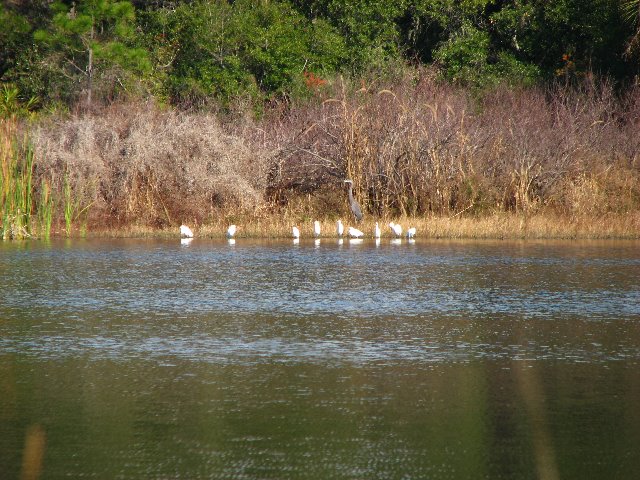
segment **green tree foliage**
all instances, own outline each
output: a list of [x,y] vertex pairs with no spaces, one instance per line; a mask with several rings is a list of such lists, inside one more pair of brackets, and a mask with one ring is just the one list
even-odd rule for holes
[[37,30],[34,34],[34,39],[46,48],[48,55],[44,58],[49,70],[56,75],[68,95],[77,95],[79,86],[85,97],[87,105],[91,105],[94,91],[97,87],[103,96],[112,95],[119,90],[126,89],[133,84],[132,79],[149,71],[150,65],[146,50],[135,46],[135,9],[129,1],[102,0],[86,0],[69,6],[61,2],[52,3],[51,9],[53,15],[49,28]]
[[622,19],[621,2],[608,0],[557,0],[550,2],[543,0],[529,0],[531,1],[512,2],[490,16],[491,31],[500,46],[515,53],[524,61],[538,65],[549,75],[566,74],[568,69],[577,72],[593,71],[612,75],[620,78],[631,72],[623,57],[626,41],[632,34],[632,25]]
[[148,43],[157,42],[158,60],[164,70],[169,95],[183,103],[198,105],[213,97],[224,102],[239,95],[260,96],[264,94],[286,94],[300,89],[306,71],[321,75],[337,70],[346,57],[343,39],[329,24],[321,20],[312,22],[301,15],[287,2],[268,2],[242,0],[231,3],[220,1],[204,1],[181,5],[176,8],[148,11],[143,18],[149,34]]
[[507,49],[494,49],[488,32],[480,30],[469,24],[465,24],[435,51],[435,58],[442,66],[445,77],[454,82],[476,87],[485,87],[501,83],[520,84],[533,83],[540,75],[539,69],[534,65],[518,60],[516,56]]
[[258,100],[306,95],[327,78],[340,72],[355,76],[385,71],[385,66],[405,62],[434,64],[447,80],[480,88],[501,84],[530,83],[557,78],[574,79],[588,72],[604,73],[619,80],[632,79],[640,72],[640,5],[637,0],[375,0],[62,0],[41,2],[3,2],[0,9],[0,80],[18,87],[21,98],[39,96],[44,104],[59,101],[69,104],[94,97],[108,100],[124,92],[146,92],[167,101],[189,106],[226,103],[238,98]]
[[640,0],[627,0],[622,2],[622,10],[624,19],[633,26],[633,33],[626,46],[625,55],[629,58],[640,58]]
[[7,71],[15,67],[17,58],[27,43],[30,26],[26,18],[18,13],[7,9],[1,4],[0,5],[0,41],[0,78],[2,78]]
[[348,56],[348,67],[357,72],[364,68],[379,67],[383,66],[387,60],[397,58],[401,50],[400,45],[399,22],[408,4],[407,0],[390,1],[372,0],[315,0],[307,1],[297,0],[296,5],[309,18],[315,21],[322,19],[327,21],[342,34],[346,44]]

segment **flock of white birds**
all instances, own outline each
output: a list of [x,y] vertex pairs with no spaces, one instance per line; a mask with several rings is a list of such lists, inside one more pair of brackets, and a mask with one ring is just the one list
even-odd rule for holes
[[[401,225],[393,222],[388,225],[395,239],[403,237],[403,229]],[[350,225],[347,230],[348,237],[356,239],[364,238],[364,232]],[[194,238],[194,233],[190,228],[184,224],[180,226],[180,232],[181,238]],[[226,236],[229,240],[234,238],[238,229],[237,225],[230,225],[227,230]],[[338,220],[336,224],[336,233],[338,237],[344,236],[345,228],[341,220]],[[313,227],[313,236],[318,239],[321,235],[321,226],[320,222],[316,220]],[[411,239],[415,238],[416,232],[416,227],[411,227],[406,230],[405,234],[406,238]],[[382,233],[379,225],[376,221],[374,229],[373,237],[377,239],[381,238]],[[292,226],[292,238],[298,240],[301,236],[300,229],[296,226]]]
[[[360,206],[353,196],[353,180],[346,179],[342,182],[349,186],[348,197],[351,210],[354,215],[356,221],[360,221],[363,216],[362,211]],[[403,229],[401,225],[393,222],[388,224],[394,237],[397,239],[403,237]],[[365,236],[364,232],[350,225],[347,230],[348,237],[355,239],[361,239]],[[187,225],[180,225],[180,235],[184,239],[192,239],[194,235],[192,230]],[[227,230],[226,235],[230,242],[235,242],[234,237],[238,227],[235,225],[230,225]],[[321,224],[317,219],[313,225],[313,234],[316,239],[319,239],[321,235]],[[336,224],[336,234],[340,239],[345,233],[345,228],[341,220],[338,220]],[[297,242],[301,236],[301,232],[298,226],[292,226],[292,238]],[[405,233],[406,239],[411,239],[415,238],[416,232],[416,227],[409,227]],[[381,239],[381,230],[379,225],[376,221],[373,235],[376,240]]]

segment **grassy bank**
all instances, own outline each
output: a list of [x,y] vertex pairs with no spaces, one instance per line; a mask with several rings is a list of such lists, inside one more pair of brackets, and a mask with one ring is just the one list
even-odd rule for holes
[[146,103],[117,104],[92,112],[49,117],[1,129],[3,158],[2,217],[12,219],[13,227],[3,230],[41,236],[50,231],[55,235],[170,235],[184,222],[204,236],[221,236],[231,222],[241,226],[239,236],[288,237],[294,224],[310,235],[313,219],[323,220],[323,232],[333,232],[336,218],[350,219],[342,178],[354,179],[354,193],[366,214],[363,230],[370,232],[376,218],[385,226],[391,218],[418,228],[420,235],[432,237],[475,238],[603,238],[640,236],[640,89],[629,89],[621,95],[605,84],[511,90],[498,89],[479,97],[436,81],[427,72],[419,71],[390,85],[352,85],[337,79],[322,94],[302,105],[273,105],[260,120],[248,115],[227,116],[165,109]]
[[[388,224],[393,221],[402,225],[405,231],[409,227],[416,227],[418,238],[490,239],[640,239],[640,214],[626,215],[610,215],[598,218],[590,217],[570,218],[547,215],[536,215],[528,218],[510,213],[498,213],[477,218],[461,217],[427,217],[369,218],[357,225],[352,222],[343,222],[347,225],[355,225],[364,232],[366,238],[372,238],[375,221],[379,223],[383,238],[393,238]],[[313,221],[305,218],[276,215],[258,218],[247,215],[234,217],[239,228],[236,238],[291,238],[292,225],[300,228],[302,238],[313,238]],[[176,227],[155,228],[147,226],[131,225],[113,229],[96,229],[89,232],[89,236],[114,237],[159,237],[164,238],[177,237],[179,233]],[[229,223],[221,219],[202,225],[192,225],[196,238],[224,238]],[[335,219],[321,219],[322,238],[337,238]]]

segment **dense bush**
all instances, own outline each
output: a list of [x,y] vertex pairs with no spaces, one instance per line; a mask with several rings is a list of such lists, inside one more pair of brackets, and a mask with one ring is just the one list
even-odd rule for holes
[[77,199],[78,209],[90,205],[91,221],[101,225],[138,223],[155,226],[171,225],[188,220],[202,222],[213,221],[221,209],[230,212],[268,210],[318,199],[316,215],[324,217],[338,214],[346,206],[342,178],[353,178],[355,194],[368,216],[385,217],[400,215],[481,216],[498,212],[515,212],[519,214],[553,213],[573,217],[625,214],[640,211],[640,136],[636,135],[640,120],[640,92],[635,88],[622,99],[615,96],[611,86],[584,82],[579,89],[568,87],[512,89],[500,87],[477,98],[462,90],[435,81],[427,71],[418,79],[410,77],[378,90],[345,84],[334,98],[286,110],[268,110],[261,121],[242,119],[224,125],[211,113],[164,111],[153,105],[115,105],[101,111],[40,120],[30,128],[34,151],[33,185],[50,185],[55,199],[63,198],[66,184]]

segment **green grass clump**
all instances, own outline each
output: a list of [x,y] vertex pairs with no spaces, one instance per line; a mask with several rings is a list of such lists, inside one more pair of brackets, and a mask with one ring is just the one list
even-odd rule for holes
[[31,237],[31,214],[33,210],[33,172],[34,152],[30,143],[25,139],[19,141],[15,121],[5,120],[0,124],[0,209],[2,213],[2,239]]

